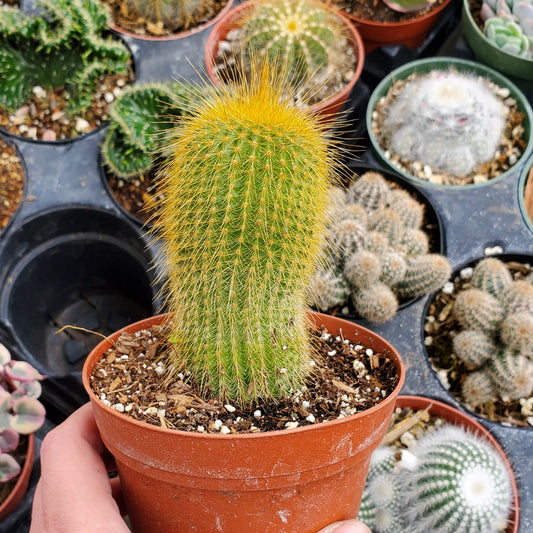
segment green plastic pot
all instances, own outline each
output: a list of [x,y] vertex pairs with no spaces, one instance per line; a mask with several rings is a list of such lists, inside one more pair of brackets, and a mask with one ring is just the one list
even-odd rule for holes
[[525,222],[531,232],[533,233],[533,154],[525,164],[522,169],[519,181],[519,200],[520,210],[523,216]]
[[[453,57],[433,57],[413,61],[405,64],[389,73],[377,86],[370,97],[366,113],[366,125],[372,147],[379,160],[388,168],[414,182],[439,188],[450,189],[459,189],[483,187],[501,180],[515,173],[524,163],[533,149],[533,111],[527,99],[523,93],[516,85],[503,75],[487,66],[477,62]],[[424,74],[437,69],[446,69],[453,66],[458,72],[475,73],[488,79],[502,87],[506,87],[510,90],[510,94],[517,102],[519,110],[524,113],[524,139],[526,146],[521,156],[513,166],[499,176],[481,184],[455,185],[438,185],[417,177],[393,164],[380,146],[378,140],[374,134],[372,126],[372,116],[377,103],[387,93],[391,86],[399,80],[406,78],[414,72]]]
[[470,9],[470,0],[463,0],[461,23],[464,36],[475,56],[476,60],[491,67],[500,72],[510,77],[513,82],[523,91],[527,91],[533,87],[533,60],[522,58],[504,51],[489,40],[475,22]]

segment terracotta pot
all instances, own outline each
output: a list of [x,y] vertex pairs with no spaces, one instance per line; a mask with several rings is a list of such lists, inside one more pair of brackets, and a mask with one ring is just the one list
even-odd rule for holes
[[513,504],[509,520],[509,525],[504,533],[517,533],[519,522],[519,509],[518,490],[512,468],[506,455],[499,443],[487,429],[467,414],[445,403],[427,397],[402,395],[396,398],[396,407],[409,407],[416,410],[423,410],[430,406],[429,413],[432,415],[441,417],[451,424],[456,426],[460,426],[485,439],[496,449],[508,470],[510,479],[513,496]]
[[16,483],[13,489],[7,498],[0,507],[0,524],[12,513],[18,508],[26,493],[33,466],[35,451],[35,439],[33,434],[28,436],[28,445],[26,458]]
[[[95,364],[118,336],[117,332],[97,346],[87,358],[83,371],[83,381],[94,409],[97,424],[105,444],[115,457],[134,533],[194,532],[315,532],[329,523],[356,516],[372,452],[382,440],[390,422],[396,397],[404,381],[404,367],[399,355],[393,347],[377,335],[353,323],[318,313],[309,313],[314,324],[325,324],[329,331],[337,333],[341,329],[346,338],[387,354],[394,362],[400,380],[393,393],[377,405],[363,412],[336,420],[289,430],[237,435],[203,434],[165,429],[134,420],[104,405],[91,390],[89,380]],[[123,328],[131,332],[162,322],[165,315],[159,315]]]
[[360,33],[364,43],[366,53],[368,54],[380,46],[395,45],[403,45],[410,49],[415,49],[419,47],[425,39],[431,28],[436,22],[450,2],[450,0],[446,0],[445,2],[431,11],[417,18],[411,20],[399,22],[376,22],[359,18],[352,15],[344,11],[340,10],[343,15],[350,19]]
[[[357,61],[355,72],[353,77],[349,83],[340,91],[335,95],[327,100],[310,106],[310,111],[322,115],[326,118],[334,117],[341,109],[349,97],[357,81],[361,75],[363,69],[365,54],[363,41],[359,33],[341,13],[325,5],[330,10],[335,12],[335,15],[343,20],[345,25],[350,43],[352,45]],[[252,2],[246,2],[237,6],[231,10],[216,23],[208,37],[205,48],[205,62],[208,75],[215,85],[220,86],[222,81],[215,75],[213,68],[215,63],[214,60],[218,50],[219,42],[225,39],[228,32],[238,26],[239,21],[252,6]]]
[[214,24],[230,10],[233,4],[233,0],[228,0],[226,4],[214,18],[192,29],[171,34],[170,35],[158,36],[148,34],[142,35],[127,30],[113,23],[109,24],[110,28],[117,33],[129,36],[138,39],[148,41],[165,41],[182,39],[190,36],[205,30],[212,26]]

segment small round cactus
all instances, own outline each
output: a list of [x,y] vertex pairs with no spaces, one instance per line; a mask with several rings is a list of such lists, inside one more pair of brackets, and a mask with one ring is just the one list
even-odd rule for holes
[[502,350],[498,356],[490,360],[487,365],[487,372],[492,382],[494,388],[498,393],[500,397],[510,400],[528,397],[533,391],[533,363],[525,355],[517,355],[509,350]]
[[343,304],[348,300],[350,293],[350,287],[342,275],[337,275],[331,270],[323,271],[319,270],[314,277],[308,289],[309,299],[313,305],[322,310],[330,309]]
[[380,259],[373,253],[366,250],[363,250],[351,255],[347,258],[344,269],[344,275],[347,281],[352,284],[355,288],[362,289],[374,284],[379,280],[381,273],[381,268]]
[[408,228],[419,228],[422,224],[424,216],[424,206],[413,198],[407,191],[398,188],[391,191],[391,196],[390,205],[400,216],[405,227]]
[[479,368],[489,360],[495,356],[496,352],[496,347],[490,337],[481,331],[471,330],[463,330],[454,337],[453,342],[454,351],[458,358],[467,364],[470,368]]
[[386,252],[381,255],[380,273],[379,279],[388,286],[392,286],[396,283],[400,282],[405,276],[407,268],[405,259],[403,255],[394,251]]
[[339,258],[345,256],[350,255],[364,248],[367,236],[367,231],[364,225],[357,221],[352,219],[344,219],[330,228],[328,239],[331,249],[333,255]]
[[366,172],[357,179],[349,188],[347,193],[352,202],[362,205],[367,211],[371,212],[379,210],[386,207],[389,203],[392,197],[390,188],[383,176],[377,172]]
[[417,532],[448,533],[452,531],[496,533],[505,528],[512,503],[512,494],[510,477],[502,458],[490,444],[458,427],[443,426],[419,440],[412,452],[419,458],[413,482],[409,484],[407,489],[409,522],[416,526]]
[[407,228],[399,242],[396,243],[394,247],[399,251],[403,251],[408,255],[419,255],[428,253],[429,249],[429,244],[427,234],[420,230],[415,228]]
[[403,280],[397,283],[393,286],[395,293],[400,297],[408,298],[420,296],[436,290],[443,286],[445,282],[449,279],[451,272],[450,264],[446,258],[438,254],[425,254],[423,255],[408,256],[406,262],[406,272]]
[[472,329],[486,333],[490,335],[495,333],[499,327],[503,319],[504,313],[503,307],[495,297],[486,292],[479,289],[469,289],[460,292],[457,296],[454,305],[453,310],[455,317],[462,326],[467,329]]
[[405,227],[401,217],[393,208],[388,207],[376,212],[369,220],[369,229],[385,235],[389,244],[392,245],[402,240],[405,231]]
[[533,313],[533,285],[525,280],[516,280],[507,286],[502,292],[501,298],[504,308],[506,314],[525,312]]
[[357,291],[353,296],[355,308],[362,317],[373,322],[385,322],[390,319],[396,314],[398,307],[398,300],[390,288],[380,281],[368,287]]
[[512,281],[512,276],[505,264],[500,259],[488,257],[482,260],[475,267],[472,274],[472,284],[475,288],[486,291],[498,299],[502,292]]
[[450,71],[435,70],[426,75],[420,75],[407,81],[397,98],[388,108],[382,126],[382,136],[390,140],[390,149],[404,159],[411,162],[417,161],[434,169],[458,176],[468,176],[477,165],[492,160],[499,145],[506,121],[505,109],[502,103],[493,93],[484,79],[467,74]]
[[465,402],[474,407],[496,399],[496,393],[491,380],[486,371],[482,369],[467,374],[463,381],[461,390]]
[[526,312],[521,312],[508,315],[502,323],[500,331],[500,338],[503,344],[513,351],[520,352],[526,352],[530,353],[533,349],[533,314]]

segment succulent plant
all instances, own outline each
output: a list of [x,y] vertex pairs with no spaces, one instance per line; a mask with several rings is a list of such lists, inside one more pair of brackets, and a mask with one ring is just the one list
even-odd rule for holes
[[382,127],[381,135],[390,140],[390,149],[404,159],[411,162],[418,161],[423,165],[428,165],[433,169],[450,173],[455,176],[464,176],[470,174],[476,165],[492,160],[499,145],[506,121],[505,105],[493,94],[485,79],[467,74],[453,71],[435,70],[427,74],[418,76],[407,81],[394,102],[387,108]]
[[[351,292],[351,302],[356,312],[362,317],[370,321],[383,322],[392,318],[396,313],[399,305],[398,298],[409,298],[419,296],[440,288],[449,278],[451,271],[449,263],[443,256],[428,253],[428,237],[420,228],[424,215],[424,207],[405,191],[390,186],[380,173],[371,171],[363,174],[344,193],[337,188],[330,192],[334,214],[329,230],[328,251],[332,264],[328,264],[327,269],[343,274]],[[314,306],[326,310],[333,307],[324,305],[328,300],[323,297],[312,299]],[[317,272],[318,284],[322,284],[323,273]]]
[[504,51],[514,55],[528,59],[533,58],[533,0],[483,0],[480,15],[484,22],[483,31],[488,38]]
[[103,36],[108,29],[109,12],[99,0],[40,0],[44,11],[43,15],[30,15],[10,6],[0,6],[0,70],[2,74],[0,81],[0,106],[10,111],[18,109],[27,101],[36,85],[49,89],[64,88],[68,96],[68,108],[66,112],[72,115],[83,112],[91,105],[93,92],[99,76],[107,73],[128,74],[130,55],[128,50],[121,42]]
[[533,285],[527,281],[523,280],[516,280],[507,286],[503,291],[500,298],[502,302],[506,315],[523,312],[533,313]]
[[126,0],[126,4],[130,13],[134,13],[148,22],[156,29],[164,25],[168,25],[185,30],[189,28],[194,19],[195,14],[201,11],[205,6],[209,4],[209,0]]
[[5,346],[0,343],[0,482],[6,482],[18,476],[21,469],[19,463],[8,453],[15,450],[19,444],[19,435],[28,435],[38,430],[45,421],[45,409],[38,399],[41,393],[41,387],[39,381],[44,377],[26,362],[12,360],[9,352]]
[[485,369],[481,369],[467,374],[463,381],[461,389],[462,395],[466,403],[474,407],[496,399],[497,395],[492,383],[492,381]]
[[167,303],[173,320],[171,337],[176,349],[169,354],[169,366],[190,370],[200,386],[222,399],[229,399],[236,404],[246,404],[258,398],[283,396],[300,386],[310,370],[311,345],[306,326],[306,289],[317,266],[328,221],[329,207],[327,193],[330,188],[334,163],[328,142],[316,116],[296,107],[287,91],[284,77],[267,62],[253,64],[251,78],[241,84],[224,86],[219,92],[195,100],[191,115],[183,119],[173,144],[174,151],[161,176],[163,197],[156,230],[164,245],[165,270],[168,274]]
[[490,444],[458,427],[446,425],[422,437],[411,451],[418,459],[417,467],[413,474],[413,482],[409,484],[406,492],[409,503],[407,508],[411,524],[420,532],[447,533],[454,531],[496,533],[505,528],[512,501],[511,483],[508,471],[501,457]]
[[168,140],[165,134],[175,127],[180,118],[188,113],[190,94],[194,92],[193,88],[183,84],[168,85],[152,83],[144,85],[134,85],[126,89],[113,103],[110,109],[110,124],[101,148],[105,164],[116,175],[124,179],[130,179],[147,172],[155,166],[156,162]]
[[454,351],[459,358],[472,368],[479,368],[496,355],[496,347],[492,339],[486,334],[480,331],[467,329],[458,333],[453,340],[453,345]]
[[510,400],[529,397],[533,391],[533,362],[523,355],[517,354],[511,350],[502,350],[499,354],[488,362],[486,367],[487,373],[491,380],[494,388],[502,399],[508,399]]
[[472,275],[472,285],[476,288],[487,292],[498,299],[502,292],[512,281],[512,277],[507,267],[503,262],[496,258],[489,257],[478,263]]
[[340,41],[346,39],[346,29],[342,19],[320,2],[309,0],[270,0],[267,2],[257,1],[239,23],[243,31],[242,46],[245,53],[282,61],[290,73],[293,83],[305,82],[309,76],[325,70],[336,53]]
[[495,334],[503,319],[504,315],[503,305],[493,296],[489,293],[478,289],[474,288],[462,291],[457,296],[454,305],[454,315],[463,328],[470,329],[483,332],[490,335]]

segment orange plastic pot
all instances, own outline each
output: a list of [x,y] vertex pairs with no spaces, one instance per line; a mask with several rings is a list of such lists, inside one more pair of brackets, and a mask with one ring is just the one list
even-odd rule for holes
[[359,18],[341,10],[339,11],[351,21],[360,33],[364,43],[366,53],[368,54],[380,46],[395,45],[399,44],[405,46],[410,49],[415,49],[419,47],[425,39],[431,28],[442,14],[443,10],[448,6],[451,0],[446,0],[444,3],[424,15],[414,19],[400,22],[376,22]]
[[0,507],[0,523],[16,510],[20,504],[26,493],[33,466],[35,451],[35,442],[34,435],[32,434],[28,436],[28,444],[26,457],[20,473],[13,489],[9,495]]
[[[328,119],[335,116],[342,108],[350,95],[363,70],[365,54],[363,41],[357,29],[350,24],[349,20],[338,11],[328,6],[321,6],[335,12],[335,16],[341,19],[345,25],[348,39],[353,48],[357,62],[354,74],[350,81],[344,88],[329,99],[310,106],[310,111]],[[239,22],[254,3],[249,1],[235,7],[218,20],[208,37],[205,48],[205,60],[207,72],[210,78],[216,86],[221,86],[221,81],[214,72],[215,60],[220,41],[224,40],[229,31],[239,26]]]
[[431,406],[428,411],[432,415],[441,417],[451,424],[457,426],[461,427],[488,441],[500,455],[509,473],[513,495],[513,504],[507,527],[504,533],[517,533],[519,522],[519,510],[518,489],[512,468],[508,459],[505,453],[498,442],[486,428],[467,414],[445,403],[425,397],[403,395],[396,398],[396,407],[407,407],[417,410],[423,410]]
[[[309,313],[313,323],[325,325],[331,333],[338,333],[341,329],[344,337],[386,354],[396,365],[399,382],[393,393],[377,405],[363,412],[336,420],[294,429],[252,434],[226,435],[201,434],[165,429],[134,420],[104,405],[92,392],[89,382],[95,364],[118,336],[118,332],[99,344],[89,355],[83,370],[83,381],[94,409],[97,424],[105,444],[115,457],[133,531],[137,533],[218,532],[304,533],[316,531],[334,521],[356,517],[372,453],[384,437],[392,416],[396,398],[404,380],[404,368],[400,356],[390,344],[372,332],[353,323],[318,313]],[[164,314],[130,325],[122,331],[132,332],[162,322]]]

